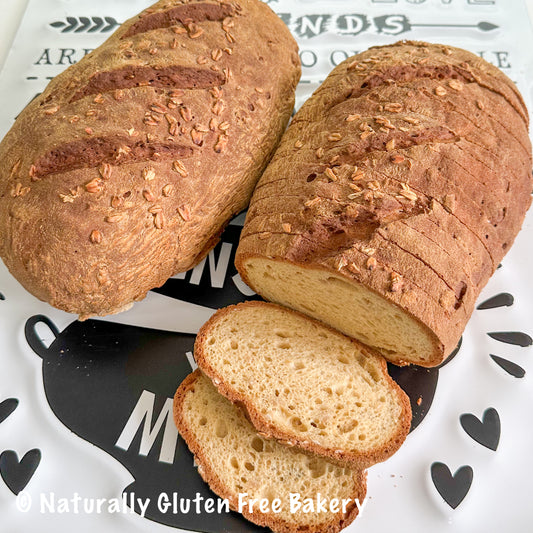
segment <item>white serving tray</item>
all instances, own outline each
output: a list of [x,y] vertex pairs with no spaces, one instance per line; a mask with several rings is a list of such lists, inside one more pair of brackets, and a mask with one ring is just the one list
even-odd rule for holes
[[[0,329],[0,467],[0,532],[5,533],[168,532],[184,530],[158,522],[185,523],[171,516],[146,519],[124,507],[109,513],[109,507],[136,478],[137,493],[152,496],[175,487],[196,487],[194,467],[183,443],[163,417],[174,388],[193,363],[189,352],[195,333],[216,307],[250,297],[231,264],[239,229],[238,219],[203,266],[206,270],[179,276],[125,313],[80,325],[74,316],[56,310],[29,295],[0,264]],[[345,531],[357,533],[419,533],[530,532],[530,481],[533,477],[533,417],[532,348],[508,342],[528,343],[528,335],[533,335],[533,287],[531,277],[533,230],[531,212],[512,249],[480,297],[479,303],[504,292],[503,306],[473,312],[458,355],[431,376],[438,377],[434,398],[423,397],[420,409],[429,411],[395,457],[368,470],[368,500],[360,517]],[[367,47],[403,39],[418,39],[451,44],[482,54],[516,81],[530,107],[532,99],[533,35],[524,3],[520,0],[351,0],[270,0],[269,5],[285,19],[299,42],[304,69],[296,103],[300,106],[338,61]],[[0,77],[0,136],[4,135],[21,109],[62,69],[102,42],[115,26],[149,5],[148,1],[29,0],[28,7]],[[253,531],[241,520],[222,525],[204,513],[189,522],[200,532]],[[142,415],[153,406],[154,436],[159,419],[161,430],[150,448],[148,425],[144,439],[135,431],[143,425]],[[75,509],[75,495],[90,501],[102,500],[102,512]],[[436,463],[444,463],[457,477],[446,486],[442,473]],[[437,491],[437,484],[449,501],[467,493],[454,510]],[[480,417],[489,410],[482,429],[470,415]],[[519,332],[496,340],[487,333]],[[514,367],[500,359],[501,367],[491,355],[510,361]],[[57,328],[58,340],[45,321]],[[29,452],[22,464],[16,463]]]

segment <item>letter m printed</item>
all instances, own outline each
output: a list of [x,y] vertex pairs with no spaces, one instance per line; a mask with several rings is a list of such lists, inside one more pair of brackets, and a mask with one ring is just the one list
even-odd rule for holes
[[158,435],[165,424],[159,461],[173,464],[177,442],[178,432],[174,424],[172,415],[173,409],[173,399],[167,398],[153,427],[151,425],[153,417],[155,400],[156,396],[151,392],[144,390],[141,395],[126,424],[121,434],[116,442],[115,446],[124,450],[129,449],[140,427],[142,426],[142,433],[139,451],[140,455],[147,456],[153,446]]

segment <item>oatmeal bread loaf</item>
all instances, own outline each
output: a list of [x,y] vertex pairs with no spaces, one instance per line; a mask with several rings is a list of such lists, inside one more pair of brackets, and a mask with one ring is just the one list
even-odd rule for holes
[[360,343],[315,320],[276,304],[252,301],[220,309],[200,330],[194,346],[195,359],[200,369],[212,380],[219,392],[244,409],[249,420],[261,434],[290,446],[323,456],[342,465],[363,469],[388,458],[400,448],[410,430],[411,410],[408,397],[389,376],[385,359]]
[[[239,497],[245,504],[241,511],[246,519],[279,533],[337,533],[350,524],[357,516],[366,496],[366,473],[360,470],[339,466],[322,457],[307,455],[259,435],[238,407],[219,394],[214,386],[199,370],[184,379],[177,392],[174,401],[174,418],[179,431],[195,457],[199,473],[217,495],[228,500],[232,509],[239,510]],[[321,500],[325,506],[321,509],[313,511],[308,507],[291,506],[291,494],[299,499],[300,503]],[[256,499],[256,504],[250,511],[249,501]],[[260,511],[260,500],[269,504]],[[279,506],[274,511],[275,499],[279,499]],[[331,506],[336,500],[338,504],[336,508]]]
[[474,308],[477,296],[515,239],[531,201],[531,146],[528,134],[528,112],[514,84],[494,66],[466,51],[448,46],[418,42],[400,42],[389,46],[376,47],[350,58],[337,67],[297,114],[254,192],[235,262],[243,279],[262,296],[308,314],[373,347],[395,364],[437,365],[454,349]]
[[149,289],[162,285],[170,276],[195,266],[216,243],[225,224],[248,204],[254,186],[278,142],[292,112],[295,89],[300,73],[297,45],[282,21],[260,0],[163,0],[125,23],[104,44],[60,75],[22,112],[0,146],[0,255],[13,275],[35,296],[61,309],[86,317],[117,312],[144,297]]

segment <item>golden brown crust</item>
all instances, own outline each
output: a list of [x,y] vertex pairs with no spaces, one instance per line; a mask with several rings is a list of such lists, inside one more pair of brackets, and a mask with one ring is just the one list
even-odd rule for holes
[[[246,261],[256,258],[295,263],[299,268],[330,270],[348,281],[362,285],[400,308],[419,323],[432,339],[435,350],[426,361],[410,361],[427,366],[438,365],[455,347],[474,308],[476,298],[515,239],[531,201],[531,144],[527,133],[528,117],[522,98],[510,80],[496,68],[469,52],[448,46],[416,42],[403,42],[370,49],[341,63],[297,113],[254,193],[235,260],[242,279],[261,294],[261,287],[254,287],[246,271]],[[400,276],[403,285],[395,292],[392,281]]]
[[360,351],[378,363],[384,380],[396,396],[401,409],[397,431],[390,439],[388,443],[376,449],[362,453],[358,453],[333,447],[329,448],[301,437],[298,433],[291,433],[284,431],[274,423],[268,420],[261,412],[261,406],[256,405],[241,394],[217,372],[209,362],[205,353],[208,339],[211,335],[212,329],[216,323],[227,316],[250,307],[267,309],[274,308],[277,312],[296,315],[324,329],[337,336],[344,336],[333,328],[298,312],[270,303],[258,301],[249,301],[220,309],[203,325],[197,336],[194,349],[195,359],[199,367],[211,380],[220,393],[234,403],[239,405],[245,412],[248,419],[261,435],[267,438],[274,438],[285,445],[298,448],[304,451],[326,457],[341,465],[364,469],[372,465],[383,461],[395,453],[404,441],[410,430],[411,418],[411,409],[409,399],[403,391],[389,375],[385,359],[376,352],[353,339],[346,338]]
[[132,302],[143,298],[148,290],[164,283],[170,276],[193,267],[216,242],[215,237],[230,218],[246,207],[256,182],[276,146],[290,116],[300,70],[296,44],[283,22],[262,2],[255,0],[163,0],[124,24],[103,45],[51,81],[50,86],[23,111],[0,145],[0,254],[9,269],[30,292],[57,307],[84,317],[112,313]]
[[[174,420],[181,435],[194,455],[196,461],[199,466],[198,470],[203,479],[217,495],[229,501],[230,508],[234,510],[238,509],[238,496],[222,482],[215,470],[206,459],[201,445],[196,438],[193,431],[187,424],[182,413],[183,403],[188,392],[194,389],[195,382],[201,375],[201,371],[197,370],[185,378],[178,389],[174,398]],[[276,514],[255,512],[250,513],[248,507],[244,507],[243,516],[255,524],[266,527],[277,533],[338,533],[354,521],[358,514],[357,505],[351,505],[344,516],[340,510],[333,521],[314,526],[299,526],[282,521]],[[366,471],[356,471],[354,482],[355,488],[353,497],[363,501],[366,494]]]

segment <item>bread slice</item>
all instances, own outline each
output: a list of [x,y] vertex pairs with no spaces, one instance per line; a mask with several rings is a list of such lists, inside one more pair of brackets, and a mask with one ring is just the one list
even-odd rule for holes
[[219,310],[201,329],[195,344],[195,357],[199,366],[223,395],[242,406],[256,429],[267,437],[273,437],[285,444],[328,457],[342,464],[364,468],[388,458],[400,447],[409,431],[411,418],[410,404],[406,395],[388,375],[384,359],[359,343],[316,321],[274,304],[262,302],[247,302]]
[[[197,370],[183,381],[176,394],[174,402],[174,417],[179,430],[195,457],[199,473],[215,493],[227,500],[232,509],[239,510],[239,495],[246,504],[241,510],[243,515],[251,521],[280,533],[337,533],[352,522],[357,516],[366,494],[366,473],[334,464],[323,458],[313,457],[264,438],[258,434],[239,408],[220,395],[210,381]],[[309,499],[315,501],[319,498],[327,502],[327,512],[305,512],[303,507],[291,509],[290,500],[291,493],[300,498],[300,503]],[[257,501],[250,512],[248,504],[253,499],[265,499],[268,505],[262,513]],[[275,498],[280,498],[278,513],[272,512]],[[337,511],[329,506],[336,498],[341,503]],[[346,499],[344,510],[341,504]]]

